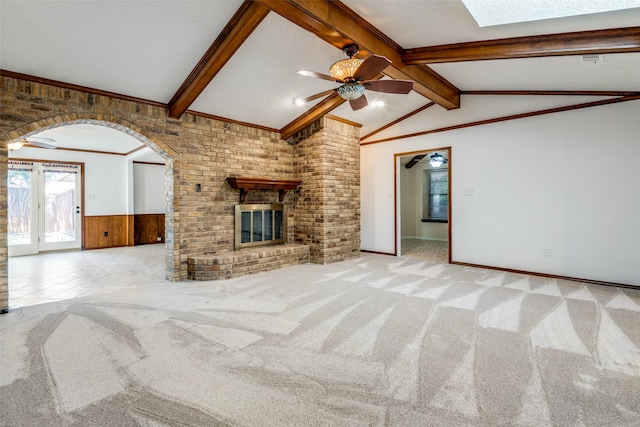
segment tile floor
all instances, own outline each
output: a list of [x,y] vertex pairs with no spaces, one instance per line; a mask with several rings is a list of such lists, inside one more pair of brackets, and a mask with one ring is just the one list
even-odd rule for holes
[[32,305],[60,301],[98,293],[124,289],[130,286],[142,283],[165,281],[164,244],[82,251],[45,253],[37,255],[9,258],[9,308],[12,309]]
[[406,239],[402,239],[401,244],[402,245],[401,252],[402,256],[426,260],[428,261],[442,263],[448,263],[448,242],[446,241],[425,240],[419,239],[408,238]]

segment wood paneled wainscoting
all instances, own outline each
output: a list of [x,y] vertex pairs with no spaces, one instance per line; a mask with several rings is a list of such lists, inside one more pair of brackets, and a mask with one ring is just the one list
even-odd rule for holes
[[134,241],[135,245],[158,243],[164,243],[165,239],[165,214],[136,214],[134,217]]
[[102,216],[85,216],[84,220],[83,249],[93,249],[126,246],[133,246],[134,242],[133,237],[133,215],[106,215]]
[[115,215],[93,216],[85,216],[84,223],[84,240],[83,249],[93,249],[159,243],[165,243],[165,214],[137,214],[135,215]]

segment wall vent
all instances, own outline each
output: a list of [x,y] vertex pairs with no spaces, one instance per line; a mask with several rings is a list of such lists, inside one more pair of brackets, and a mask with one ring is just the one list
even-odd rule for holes
[[586,54],[588,55],[583,55],[582,58],[583,62],[588,62],[595,63],[602,62],[604,58],[602,55],[594,54]]

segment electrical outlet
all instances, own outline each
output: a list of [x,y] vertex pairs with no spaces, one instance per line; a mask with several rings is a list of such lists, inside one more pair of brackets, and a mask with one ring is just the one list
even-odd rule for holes
[[549,248],[545,248],[543,252],[545,257],[551,257],[551,249]]
[[104,233],[104,237],[108,237],[108,231],[105,231]]

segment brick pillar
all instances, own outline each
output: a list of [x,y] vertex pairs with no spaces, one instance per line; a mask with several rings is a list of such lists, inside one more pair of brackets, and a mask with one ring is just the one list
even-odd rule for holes
[[0,314],[8,312],[8,246],[7,229],[8,225],[7,212],[7,153],[6,144],[2,144],[5,146],[0,149],[0,211],[3,213],[0,216]]
[[319,130],[296,144],[294,158],[294,168],[296,177],[302,181],[295,208],[294,242],[310,245],[310,261],[319,264],[326,264],[355,258],[360,255],[360,162],[359,127],[325,116],[314,125]]

